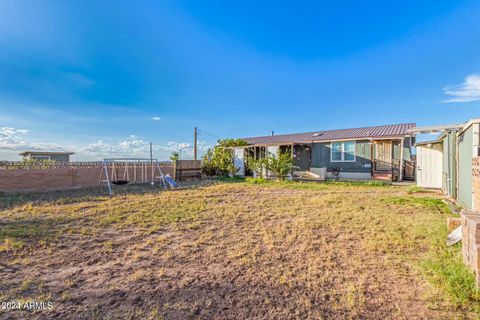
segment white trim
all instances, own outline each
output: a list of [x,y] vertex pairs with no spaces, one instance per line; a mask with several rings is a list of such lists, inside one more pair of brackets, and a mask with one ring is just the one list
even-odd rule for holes
[[244,149],[240,147],[234,149],[234,164],[237,169],[235,175],[237,176],[241,176],[241,177],[245,176],[245,170]]
[[[356,162],[356,140],[347,140],[349,141],[335,142],[330,142],[330,162]],[[345,142],[352,142],[354,145],[354,159],[352,160],[345,160],[345,152],[344,150]],[[341,160],[333,160],[333,144],[336,143],[341,145],[341,149],[340,154],[341,156]]]
[[461,129],[457,134],[458,136],[462,134],[465,131],[472,125],[476,123],[480,123],[480,118],[476,119],[472,119],[467,122]]
[[[372,179],[371,173],[369,172],[339,172],[339,179],[343,179],[362,180],[367,180]],[[327,172],[327,178],[332,178],[332,174],[331,172]]]

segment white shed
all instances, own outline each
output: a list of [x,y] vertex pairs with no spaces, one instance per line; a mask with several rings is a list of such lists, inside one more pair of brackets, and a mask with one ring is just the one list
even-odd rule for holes
[[420,187],[429,188],[435,188],[442,189],[442,184],[443,148],[441,141],[433,141],[431,142],[416,143],[417,160],[416,169],[417,185]]

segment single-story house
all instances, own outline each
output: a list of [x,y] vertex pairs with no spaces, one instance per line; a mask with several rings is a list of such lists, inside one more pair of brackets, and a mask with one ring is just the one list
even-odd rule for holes
[[62,152],[42,151],[26,151],[19,154],[23,157],[23,160],[38,160],[36,161],[51,160],[61,162],[70,162],[70,156],[74,154],[73,152]]
[[414,167],[411,149],[415,138],[408,134],[408,130],[415,127],[414,123],[399,124],[335,130],[323,130],[310,132],[242,138],[247,142],[248,146],[235,149],[235,162],[238,169],[237,175],[250,175],[243,162],[247,154],[256,158],[264,158],[268,153],[275,154],[279,150],[291,152],[293,156],[295,169],[294,176],[301,176],[309,173],[320,178],[359,179],[376,179],[400,181],[407,178],[414,179]]
[[472,159],[476,157],[480,156],[480,119],[473,119],[465,123],[445,125],[412,128],[409,132],[416,134],[432,132],[442,132],[435,140],[416,143],[417,162],[416,173],[418,186],[429,188],[437,188],[441,189],[450,197],[457,200],[463,206],[472,210],[473,206],[473,190]]

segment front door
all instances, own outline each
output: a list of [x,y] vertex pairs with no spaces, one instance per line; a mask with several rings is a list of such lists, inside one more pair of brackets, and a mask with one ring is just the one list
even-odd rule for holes
[[375,144],[375,169],[381,171],[388,171],[392,169],[392,145],[391,141],[376,141]]
[[310,155],[311,149],[310,145],[294,145],[293,162],[295,171],[309,171],[310,169]]
[[436,148],[429,148],[425,146],[417,146],[417,166],[416,170],[417,184],[419,187],[430,188],[442,188],[442,151]]

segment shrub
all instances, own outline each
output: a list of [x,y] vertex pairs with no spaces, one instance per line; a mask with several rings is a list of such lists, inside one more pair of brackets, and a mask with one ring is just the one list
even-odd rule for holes
[[218,172],[222,175],[234,175],[238,169],[234,163],[234,159],[232,147],[245,146],[249,144],[241,139],[219,139],[217,145],[212,149],[207,150],[207,151],[202,159],[202,170],[205,174],[210,175],[214,175]]
[[216,167],[214,163],[213,156],[213,152],[210,148],[204,155],[202,159],[202,172],[206,174],[208,176],[214,176],[216,173]]
[[246,159],[246,168],[251,171],[254,175],[256,177],[261,177],[264,166],[264,160],[262,159],[256,159],[252,156],[247,156]]
[[291,154],[288,152],[283,152],[283,153],[279,151],[276,156],[271,154],[266,158],[264,162],[265,164],[265,168],[277,178],[283,180],[290,174],[293,169],[293,160]]

